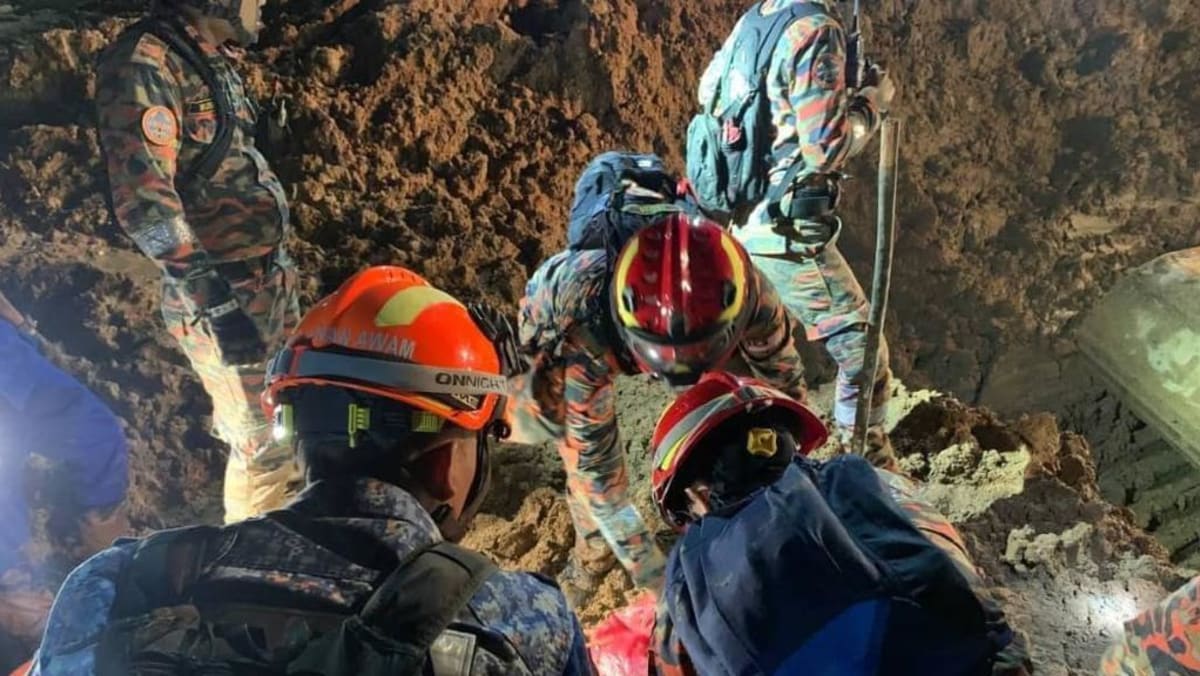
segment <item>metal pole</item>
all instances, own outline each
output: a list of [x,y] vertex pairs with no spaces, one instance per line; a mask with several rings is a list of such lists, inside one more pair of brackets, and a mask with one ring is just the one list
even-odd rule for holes
[[894,249],[898,154],[900,138],[901,119],[889,117],[882,122],[878,176],[877,213],[877,245],[875,254],[870,311],[863,370],[860,375],[860,388],[856,411],[853,450],[858,456],[865,453],[868,422],[872,404],[872,395],[879,363],[879,351],[889,293],[892,258]]

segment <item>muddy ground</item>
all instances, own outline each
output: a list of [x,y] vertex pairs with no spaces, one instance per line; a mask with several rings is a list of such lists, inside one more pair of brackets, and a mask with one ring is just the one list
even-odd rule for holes
[[[1168,496],[1186,468],[1072,365],[1075,317],[1124,270],[1166,251],[1200,243],[1200,91],[1195,60],[1200,11],[1196,0],[994,0],[902,1],[867,5],[870,50],[888,62],[901,86],[895,112],[904,118],[897,260],[888,327],[896,373],[914,388],[935,387],[969,403],[983,401],[1012,417],[1049,410],[1094,444],[1100,464],[1099,492],[1110,501],[1136,507],[1138,524],[1159,533],[1178,560],[1195,560],[1198,498],[1149,500],[1148,492]],[[308,275],[304,299],[311,300],[366,264],[397,263],[412,267],[454,292],[515,304],[527,274],[563,241],[563,223],[575,174],[591,155],[614,146],[656,150],[677,167],[698,73],[744,5],[736,0],[414,0],[409,2],[286,0],[268,5],[268,29],[245,65],[250,85],[264,99],[279,95],[289,100],[291,135],[267,152],[291,192],[296,235],[293,246]],[[132,507],[140,527],[174,525],[217,514],[222,449],[207,433],[209,405],[158,320],[156,273],[105,215],[97,147],[89,125],[90,59],[136,12],[138,3],[22,0],[0,7],[0,288],[37,318],[66,361],[127,420],[134,450]],[[1014,486],[1022,451],[984,431],[980,452],[964,437],[944,438],[917,424],[909,444],[912,469],[926,472],[979,548],[982,566],[1013,592],[1020,615],[1090,617],[1074,605],[1090,598],[1105,618],[1104,597],[1134,570],[1120,552],[1153,552],[1078,476],[1091,466],[1087,446],[1038,415],[1042,442],[1029,444],[1034,461],[1062,451],[1061,468]],[[478,537],[502,529],[490,550],[505,561],[550,570],[559,565],[569,533],[562,505],[539,488],[561,480],[543,452],[508,453],[492,510],[523,525],[483,524]],[[857,159],[845,201],[844,249],[863,279],[869,279],[874,157]],[[1077,668],[1095,656],[1103,619],[1086,628],[1078,620],[1038,634],[1043,663]],[[957,485],[996,500],[985,508],[956,502]],[[809,349],[813,384],[830,379],[828,360]],[[636,390],[639,415],[652,410],[653,393]],[[1149,453],[1158,462],[1129,462],[1134,453]]]

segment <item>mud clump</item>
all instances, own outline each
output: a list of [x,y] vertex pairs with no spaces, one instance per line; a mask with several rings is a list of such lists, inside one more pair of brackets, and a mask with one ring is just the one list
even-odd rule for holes
[[[1089,448],[1077,435],[1061,432],[1052,417],[1026,416],[1010,423],[989,411],[966,406],[951,398],[917,392],[901,396],[892,435],[903,466],[920,479],[921,495],[947,514],[959,526],[979,566],[1016,627],[1030,638],[1038,673],[1061,674],[1092,673],[1102,650],[1117,636],[1121,622],[1183,581],[1186,572],[1172,567],[1162,546],[1135,526],[1129,512],[1099,500]],[[502,562],[553,575],[565,562],[573,537],[567,508],[554,491],[538,490],[526,497],[514,517],[483,515],[467,543],[483,548]],[[654,414],[670,403],[667,389],[641,378],[619,381],[618,411],[636,505],[666,548],[673,533],[658,520],[649,495],[649,455],[642,446],[653,430]],[[608,573],[596,594],[577,612],[587,628],[632,600],[636,593],[620,569]],[[553,448],[545,446],[537,455],[507,447],[501,455],[520,454],[520,462],[499,461],[499,466],[554,473],[559,463]],[[818,402],[831,396],[826,387],[813,395]]]

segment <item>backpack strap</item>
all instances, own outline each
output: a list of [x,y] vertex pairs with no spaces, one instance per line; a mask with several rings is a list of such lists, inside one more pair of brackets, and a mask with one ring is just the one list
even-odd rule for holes
[[117,619],[139,615],[151,609],[174,605],[182,599],[203,570],[210,556],[210,544],[220,529],[211,525],[180,528],[158,533],[154,538],[143,540],[134,549],[130,563],[122,570],[116,585],[116,594],[110,613],[110,618]]
[[359,615],[364,623],[382,628],[390,636],[402,636],[423,655],[438,637],[462,610],[487,579],[497,572],[497,566],[486,556],[444,541],[420,550],[399,566],[367,601]]
[[486,557],[448,542],[440,542],[417,550],[400,563],[371,596],[358,614],[347,619],[340,628],[311,643],[303,653],[289,663],[289,673],[344,675],[364,673],[420,673],[428,660],[434,668],[435,676],[469,674],[474,652],[474,637],[464,632],[446,632],[449,626],[487,579],[497,571],[495,564]]
[[[742,47],[741,38],[750,30],[763,37],[757,41],[753,60],[745,73],[747,81],[759,88],[764,87],[771,56],[786,29],[795,21],[819,13],[820,8],[811,3],[796,4],[769,15],[763,15],[762,10],[763,1],[752,6],[743,17],[739,30],[740,34],[735,46]],[[738,60],[731,54],[726,60],[725,66],[707,110],[710,115],[715,115],[718,101],[721,97],[721,89]],[[748,97],[743,106],[750,104],[754,97]],[[739,110],[737,116],[743,114],[745,110]]]

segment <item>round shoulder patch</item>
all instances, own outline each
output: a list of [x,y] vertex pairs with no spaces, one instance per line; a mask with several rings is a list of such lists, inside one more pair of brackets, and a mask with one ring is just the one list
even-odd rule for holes
[[829,89],[834,89],[839,83],[842,73],[842,65],[835,54],[826,53],[819,56],[815,64],[815,78],[817,82],[822,88]]
[[145,111],[142,117],[142,131],[147,141],[155,145],[167,145],[171,143],[177,138],[178,128],[176,117],[172,111],[164,106],[153,106]]

